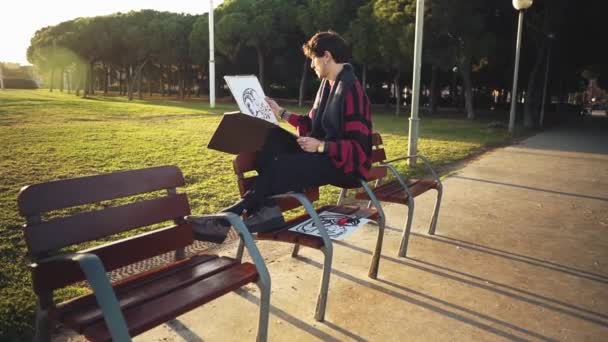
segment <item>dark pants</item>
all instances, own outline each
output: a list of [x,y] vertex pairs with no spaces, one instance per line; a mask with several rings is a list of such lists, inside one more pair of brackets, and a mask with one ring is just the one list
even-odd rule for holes
[[300,192],[306,188],[330,184],[336,184],[351,183],[357,180],[353,175],[346,175],[339,169],[334,166],[329,156],[325,154],[305,152],[301,150],[297,151],[281,151],[271,147],[265,147],[258,155],[258,176],[253,186],[243,199],[225,210],[238,214],[242,214],[243,210],[255,211],[262,205],[267,197],[291,191]]

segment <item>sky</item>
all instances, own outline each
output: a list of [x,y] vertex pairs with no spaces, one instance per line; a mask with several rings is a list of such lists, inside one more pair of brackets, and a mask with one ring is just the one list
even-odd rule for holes
[[[210,0],[118,0],[91,1],[59,0],[4,0],[1,5],[0,20],[0,62],[11,62],[23,64],[27,64],[26,52],[31,39],[36,31],[43,27],[57,24],[61,22],[79,17],[87,17],[111,14],[117,12],[127,12],[133,10],[150,9],[180,13],[199,14],[208,12]],[[214,0],[212,4],[216,6],[224,0]]]

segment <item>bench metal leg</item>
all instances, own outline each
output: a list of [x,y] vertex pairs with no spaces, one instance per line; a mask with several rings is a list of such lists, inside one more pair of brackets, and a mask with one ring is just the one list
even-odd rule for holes
[[296,243],[293,248],[291,256],[294,257],[294,258],[298,256],[299,248],[300,250],[300,245],[297,243]]
[[236,257],[235,257],[237,261],[242,262],[242,261],[244,250],[245,245],[243,239],[239,239],[239,244],[237,248]]
[[[371,200],[371,195],[370,197],[370,201],[368,201],[367,205],[367,209],[373,208],[372,207],[373,204],[374,206],[373,200]],[[376,188],[381,184],[381,179],[377,179],[374,183],[373,187]],[[368,194],[369,195],[374,193],[369,188],[364,186],[365,189]],[[376,208],[379,208],[379,206],[376,206]],[[367,183],[366,184],[367,186]]]
[[385,224],[385,220],[382,216],[378,223],[378,234],[376,246],[372,258],[372,260],[368,274],[369,278],[373,279],[377,279],[379,264],[380,260],[384,234]]
[[340,194],[338,200],[336,204],[336,206],[341,206],[343,204],[344,200],[345,199],[347,195],[348,189],[344,188],[342,188],[340,192]]
[[399,257],[406,257],[407,250],[412,223],[413,219],[414,207],[414,201],[411,195],[408,199],[408,215],[403,232],[400,246],[398,254]]
[[260,307],[259,318],[258,333],[256,341],[259,342],[266,342],[268,338],[269,310],[270,312],[270,288],[266,283],[266,285],[259,281],[257,284],[260,290],[261,295],[260,298]]
[[[370,209],[373,203],[374,208],[375,207],[379,217],[378,222],[378,234],[377,241],[372,258],[369,271],[368,276],[373,279],[377,279],[378,272],[381,255],[384,233],[386,218],[382,208],[380,202],[375,195],[369,186],[366,182],[361,182],[362,186],[366,192],[370,199],[368,206]],[[375,183],[378,184],[378,181]]]
[[176,249],[174,253],[175,260],[181,260],[185,259],[186,255],[186,249],[184,248],[178,248],[180,249]]
[[436,189],[437,191],[437,197],[436,202],[434,207],[434,211],[429,228],[428,234],[430,235],[434,235],[435,233],[438,217],[440,207],[442,198],[442,195],[443,191],[442,186],[440,186]]
[[52,323],[48,316],[48,311],[42,309],[38,304],[36,311],[35,336],[33,341],[38,342],[51,342],[51,334],[53,327]]
[[322,277],[321,282],[317,303],[315,314],[315,320],[320,322],[324,321],[324,317],[326,309],[330,276],[331,270],[332,256],[331,249],[325,248],[327,247],[322,247],[321,250],[324,255],[324,260]]

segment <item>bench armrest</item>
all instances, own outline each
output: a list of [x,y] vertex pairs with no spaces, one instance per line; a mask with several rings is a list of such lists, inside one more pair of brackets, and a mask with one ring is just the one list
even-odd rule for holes
[[105,268],[97,255],[89,253],[67,253],[39,260],[38,264],[60,260],[72,261],[78,263],[91,287],[92,288],[98,304],[102,311],[105,322],[108,327],[113,341],[131,341],[127,326],[111,283],[106,274]]
[[238,233],[240,238],[244,243],[257,269],[260,282],[265,285],[270,289],[271,283],[269,272],[263,259],[253,239],[251,234],[239,216],[233,213],[215,213],[217,214],[199,215],[201,216],[194,215],[188,216],[199,219],[223,219],[228,221],[235,229]]
[[289,193],[280,194],[269,197],[274,199],[287,198],[294,198],[300,202],[308,214],[312,219],[320,234],[323,241],[326,252],[327,258],[331,259],[333,251],[332,242],[327,231],[322,223],[320,218],[309,199],[305,195],[301,193],[291,192],[287,192]]
[[416,155],[410,155],[394,159],[380,163],[380,165],[385,165],[394,163],[394,162],[403,160],[412,159],[418,158],[422,160],[425,166],[434,179],[438,182],[439,186],[441,186],[441,182],[440,179],[433,168],[432,167],[428,159],[422,155],[418,154]]
[[[377,165],[374,167],[380,167],[388,169],[393,175],[401,185],[408,196],[408,198],[413,199],[412,195],[408,187],[403,178],[403,177],[394,166],[386,162],[384,162]],[[393,161],[401,160],[402,159],[407,159],[405,158],[394,159]],[[366,189],[366,191],[368,194],[368,197],[370,193],[371,192]]]

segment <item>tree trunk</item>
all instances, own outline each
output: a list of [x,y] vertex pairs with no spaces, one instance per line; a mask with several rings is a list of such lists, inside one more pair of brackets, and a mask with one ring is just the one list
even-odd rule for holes
[[123,71],[124,67],[119,72],[118,79],[119,77],[119,95],[122,96],[124,95],[123,89],[124,89]]
[[399,72],[397,72],[393,80],[394,85],[395,105],[395,115],[399,117],[400,111],[400,104],[401,92],[399,82]]
[[457,107],[457,100],[458,96],[457,91],[458,93],[457,84],[457,72],[453,71],[453,76],[451,88],[450,92],[451,98],[451,103],[453,107]]
[[83,65],[84,73],[83,92],[83,98],[86,98],[89,94],[89,90],[90,90],[89,86],[90,70],[87,65]]
[[129,101],[132,101],[133,97],[133,83],[132,66],[129,66],[127,70],[126,85],[127,83],[127,96]]
[[0,63],[0,90],[4,90],[4,86],[3,69],[3,65],[4,64]]
[[538,101],[537,102],[538,88],[537,86],[538,82],[539,71],[541,68],[542,63],[545,58],[545,54],[546,50],[544,43],[543,46],[538,49],[537,57],[532,70],[530,74],[525,96],[524,109],[524,128],[533,128],[534,126],[536,110]]
[[430,114],[432,115],[436,114],[437,110],[437,101],[439,93],[438,88],[437,80],[438,76],[438,68],[436,65],[432,65],[431,85],[430,86],[430,101],[429,106]]
[[75,90],[76,88],[75,94],[78,98],[80,95],[80,86],[81,78],[80,67],[77,65],[75,68],[73,79],[75,78]]
[[103,70],[105,70],[104,80],[105,78],[104,85],[104,95],[108,95],[108,89],[111,82],[111,74],[112,72],[111,67],[107,67]]
[[72,82],[72,76],[73,72],[68,71],[66,72],[67,90],[68,94],[71,94]]
[[471,77],[471,63],[469,58],[466,58],[463,62],[460,68],[463,79],[464,94],[465,100],[465,108],[467,115],[467,119],[472,120],[474,119],[473,96],[472,84]]
[[55,69],[56,68],[51,68],[51,73],[50,80],[49,91],[52,92],[53,92],[54,81]]
[[164,72],[162,63],[159,66],[159,92],[161,96],[165,96],[164,82],[163,77]]
[[257,60],[258,62],[259,80],[263,90],[266,92],[267,91],[264,76],[265,78],[264,55],[262,50],[260,46],[256,46]]
[[301,107],[303,106],[303,103],[305,95],[305,91],[307,80],[308,69],[309,65],[308,58],[305,58],[303,66],[299,92],[298,106]]
[[363,64],[362,69],[363,67],[362,76],[362,86],[364,92],[366,90],[366,86],[367,70],[366,64]]
[[144,68],[142,68],[137,75],[138,89],[138,96],[139,100],[143,100],[143,95],[142,91],[143,91],[142,87],[143,69]]
[[64,90],[64,77],[65,69],[63,66],[60,70],[60,82],[59,86],[60,88],[60,92],[63,92]]
[[94,88],[95,83],[94,66],[94,62],[90,62],[89,67],[89,84],[88,82],[89,89],[89,93],[90,95],[94,95],[95,93],[95,86]]
[[184,99],[184,86],[183,77],[182,66],[180,65],[178,65],[178,89],[178,95],[180,99]]
[[137,66],[135,70],[134,71],[132,66],[129,67],[128,78],[128,98],[130,102],[133,98],[134,89],[135,85],[135,81],[138,81],[138,89],[140,97],[141,95],[141,75],[143,71],[144,66],[147,64],[147,59]]
[[197,92],[197,97],[201,97],[202,96],[203,86],[203,81],[204,69],[203,65],[200,65],[199,68],[200,72],[198,73],[197,74],[197,83],[198,87]]
[[149,97],[152,97],[152,79],[151,77],[147,77],[148,93]]

